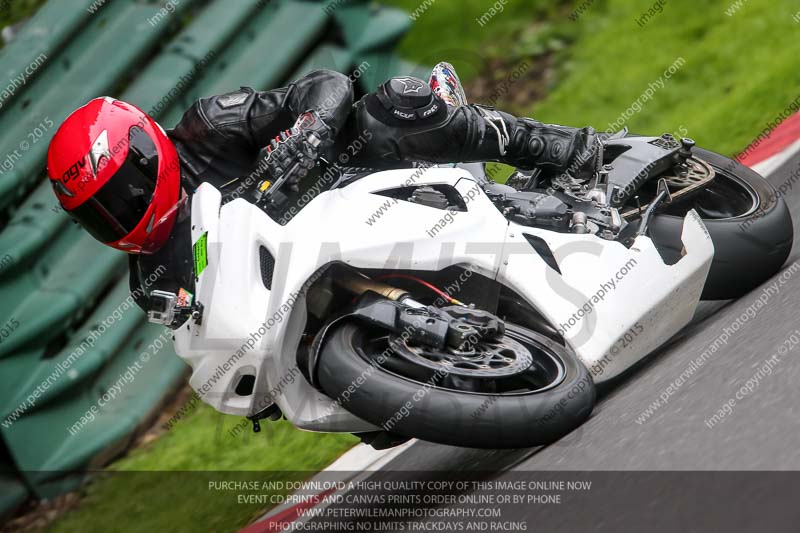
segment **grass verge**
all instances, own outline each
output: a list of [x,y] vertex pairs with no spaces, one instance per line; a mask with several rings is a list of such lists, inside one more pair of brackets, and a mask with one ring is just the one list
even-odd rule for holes
[[97,531],[133,532],[148,531],[235,531],[263,513],[271,505],[258,500],[241,501],[239,495],[270,495],[287,492],[271,490],[224,490],[209,482],[249,481],[294,481],[309,478],[357,442],[352,435],[316,434],[297,430],[287,422],[262,422],[262,433],[254,434],[248,429],[234,437],[230,432],[242,418],[222,415],[203,404],[158,438],[133,450],[83,489],[79,506],[62,517],[49,529],[54,532]]
[[[743,149],[800,94],[800,73],[796,59],[800,51],[798,4],[790,0],[748,0],[732,13],[733,0],[710,0],[701,6],[691,0],[670,0],[643,4],[622,0],[533,3],[509,0],[503,12],[496,15],[484,29],[474,19],[474,13],[491,5],[487,2],[433,2],[415,24],[400,48],[412,60],[434,57],[446,60],[448,51],[462,42],[464,49],[488,60],[505,54],[509,65],[548,48],[555,51],[555,72],[544,98],[530,99],[527,106],[512,109],[544,121],[578,126],[589,125],[604,131],[630,109],[634,110],[623,122],[633,131],[651,134],[676,131],[682,127],[702,146],[732,156]],[[650,99],[644,100],[641,95],[680,57],[686,62]],[[394,4],[413,10],[421,3],[416,0],[390,0]],[[451,19],[460,31],[447,32],[443,29]],[[537,43],[528,52],[521,42]],[[584,6],[583,10],[574,22],[575,8]],[[509,91],[526,90],[522,82]],[[455,58],[456,68],[468,67]],[[497,107],[505,107],[502,98]]]

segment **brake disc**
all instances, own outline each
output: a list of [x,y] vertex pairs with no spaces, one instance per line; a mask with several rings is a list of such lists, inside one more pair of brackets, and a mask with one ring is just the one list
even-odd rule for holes
[[392,343],[395,353],[407,361],[435,372],[456,376],[478,378],[496,378],[513,376],[529,369],[533,362],[533,357],[529,349],[520,343],[507,337],[494,340],[480,340],[474,346],[468,345],[463,349],[448,348],[443,351],[425,345],[412,345],[397,336]]
[[[667,182],[673,201],[700,191],[714,179],[716,173],[712,166],[700,159],[693,157],[687,161],[687,167],[686,172],[673,175],[666,175],[662,178]],[[643,213],[649,205],[649,203],[633,208],[623,211],[622,216],[627,219],[638,217],[640,209]]]

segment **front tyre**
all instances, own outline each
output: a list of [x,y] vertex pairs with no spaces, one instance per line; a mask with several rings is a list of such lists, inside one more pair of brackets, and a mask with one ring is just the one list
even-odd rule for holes
[[580,425],[591,413],[595,399],[595,388],[587,370],[567,348],[538,333],[507,323],[505,335],[499,339],[472,347],[470,353],[438,353],[429,348],[411,345],[382,331],[354,321],[344,323],[327,334],[319,359],[317,377],[322,389],[332,398],[340,400],[343,407],[355,415],[393,433],[449,445],[479,448],[523,448],[551,443]]

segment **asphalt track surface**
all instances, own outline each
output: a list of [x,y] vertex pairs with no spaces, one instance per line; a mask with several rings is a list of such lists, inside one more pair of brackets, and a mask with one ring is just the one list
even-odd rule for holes
[[[704,423],[726,402],[730,400],[800,324],[800,271],[782,284],[779,291],[719,349],[646,420],[637,424],[637,418],[716,338],[751,306],[764,289],[757,289],[736,301],[702,304],[692,323],[666,346],[661,348],[601,395],[590,419],[558,442],[545,447],[521,450],[474,450],[418,442],[383,468],[387,471],[405,471],[405,477],[412,473],[481,471],[487,473],[487,479],[513,478],[515,471],[627,471],[709,471],[800,470],[800,344],[781,358],[771,375],[765,376],[754,391],[736,402],[733,412],[711,428]],[[504,520],[523,520],[531,524],[527,530],[550,531],[558,520],[566,531],[593,529],[616,530],[626,522],[597,527],[595,511],[559,510],[557,505],[544,510],[520,505],[503,515]],[[797,487],[787,493],[774,484],[744,485],[736,488],[738,496],[796,507]],[[795,220],[795,244],[787,265],[800,258],[797,248],[800,213],[800,183],[785,196]],[[796,155],[767,177],[776,188],[800,167],[800,155]],[[729,512],[731,530],[739,530],[736,512]],[[657,497],[649,503],[660,505]]]

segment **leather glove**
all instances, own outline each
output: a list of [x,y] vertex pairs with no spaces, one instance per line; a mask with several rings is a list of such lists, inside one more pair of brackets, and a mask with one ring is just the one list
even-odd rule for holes
[[585,127],[578,130],[574,133],[573,143],[572,147],[573,155],[569,164],[565,171],[567,173],[578,180],[583,181],[590,179],[594,173],[600,170],[600,166],[602,161],[602,144],[595,130],[590,127]]
[[260,166],[264,168],[267,178],[275,182],[280,182],[293,191],[297,192],[299,183],[317,163],[333,142],[330,128],[321,120],[315,111],[308,111],[299,117],[292,129],[283,131],[261,150],[259,156]]
[[547,124],[526,118],[516,119],[515,129],[508,152],[521,168],[540,168],[546,178],[552,179],[560,175],[566,175],[581,181],[589,180],[598,169],[601,156],[601,145],[595,130],[591,127],[577,128],[553,124]]

